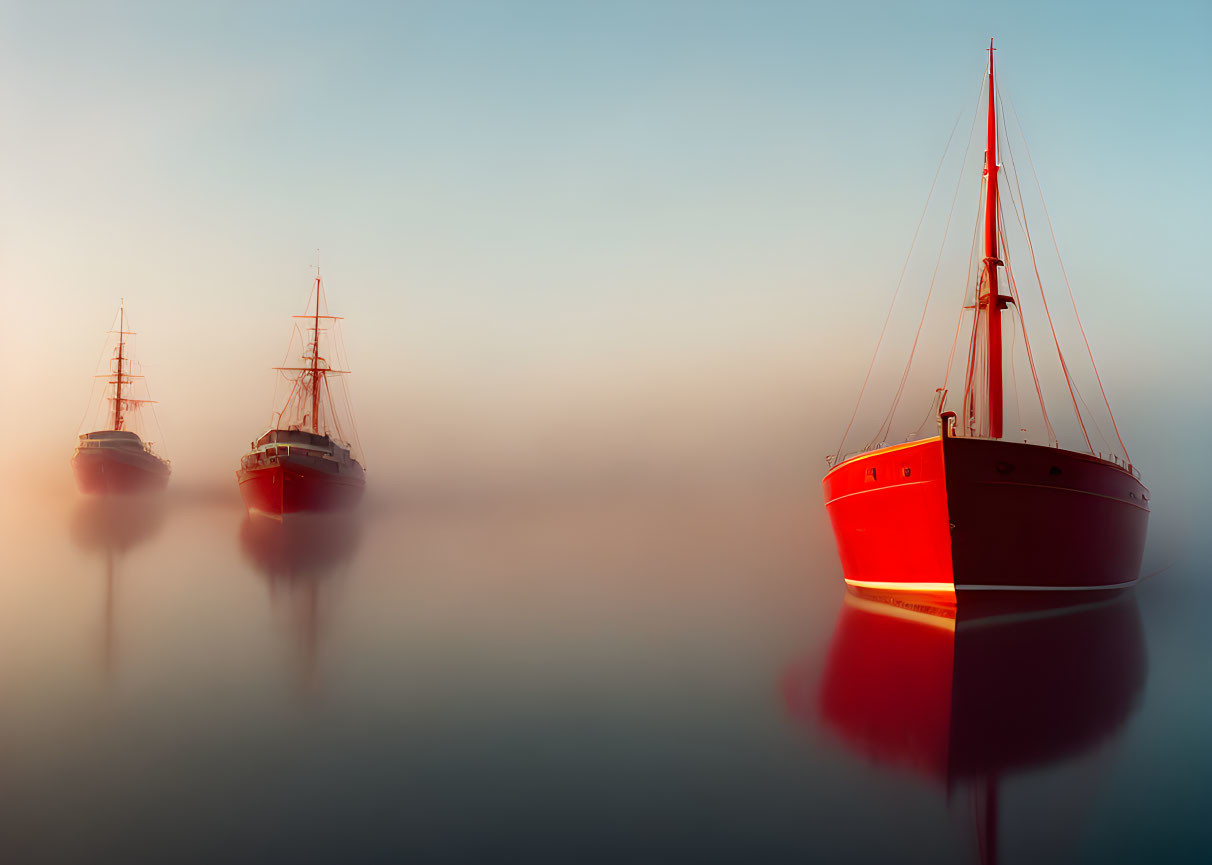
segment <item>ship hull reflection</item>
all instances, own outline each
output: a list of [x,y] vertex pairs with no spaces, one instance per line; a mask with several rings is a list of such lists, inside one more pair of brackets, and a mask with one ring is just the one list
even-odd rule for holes
[[843,603],[818,687],[803,664],[792,666],[783,684],[791,713],[806,723],[821,723],[853,751],[880,765],[911,771],[937,784],[949,800],[960,786],[973,790],[981,862],[997,861],[999,781],[1007,776],[1073,759],[1116,737],[1140,702],[1148,672],[1144,632],[1134,594],[1120,592],[1104,598],[1070,597],[1060,606],[1038,596],[955,604],[953,596],[850,591]]
[[250,515],[242,521],[239,532],[240,544],[246,557],[267,581],[272,601],[286,613],[292,633],[301,682],[308,691],[318,683],[319,650],[325,615],[325,586],[355,555],[360,541],[361,525],[356,514],[297,514],[281,521]]
[[164,522],[165,506],[163,496],[152,494],[122,496],[109,496],[82,500],[71,517],[70,532],[74,543],[81,549],[100,553],[105,562],[102,610],[102,631],[98,654],[103,669],[107,675],[114,673],[117,658],[118,627],[117,623],[118,565],[122,557],[157,534]]

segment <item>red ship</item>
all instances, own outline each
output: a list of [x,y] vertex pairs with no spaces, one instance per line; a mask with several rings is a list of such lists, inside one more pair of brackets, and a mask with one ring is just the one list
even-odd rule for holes
[[276,426],[253,441],[236,474],[249,514],[262,514],[277,518],[294,513],[344,511],[359,503],[365,487],[364,468],[353,455],[353,446],[342,433],[341,413],[345,414],[352,429],[352,414],[346,392],[335,396],[328,379],[348,372],[333,367],[321,352],[321,334],[335,327],[340,317],[322,313],[323,284],[318,267],[313,289],[315,300],[310,313],[294,317],[308,322],[300,366],[275,368],[286,376],[290,389],[283,408],[274,414]]
[[169,461],[154,453],[152,442],[145,442],[137,432],[129,428],[137,418],[139,410],[154,401],[132,397],[133,388],[144,376],[131,374],[131,360],[127,338],[135,333],[126,329],[124,302],[120,308],[116,347],[110,362],[110,371],[98,377],[105,380],[105,386],[109,394],[101,405],[109,404],[105,411],[107,428],[81,434],[71,463],[80,491],[87,494],[130,494],[159,491],[166,487],[171,471]]
[[[875,590],[951,591],[1114,590],[1132,585],[1139,576],[1149,513],[1149,496],[1128,456],[1106,398],[1080,318],[1076,319],[1113,429],[1119,453],[1096,453],[1088,422],[1079,406],[1083,401],[1058,342],[1025,216],[1017,174],[1009,188],[1011,207],[1023,231],[1064,379],[1086,450],[1062,449],[1049,418],[1013,269],[998,253],[1008,245],[999,187],[998,120],[991,41],[987,82],[988,115],[978,244],[974,235],[970,267],[978,276],[963,308],[972,314],[961,411],[945,411],[946,383],[936,391],[938,435],[901,443],[871,442],[864,451],[841,458],[841,447],[822,485],[847,584]],[[1015,313],[1005,312],[1012,330],[1021,330],[1048,442],[1044,444],[1005,438],[1003,411],[1003,313],[1012,305]]]

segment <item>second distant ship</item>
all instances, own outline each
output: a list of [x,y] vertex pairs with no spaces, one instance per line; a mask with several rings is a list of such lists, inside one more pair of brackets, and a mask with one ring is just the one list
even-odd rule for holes
[[127,337],[134,336],[133,331],[128,331],[124,300],[120,307],[116,344],[107,372],[97,377],[104,380],[107,393],[101,404],[103,427],[81,434],[71,463],[80,491],[91,495],[154,493],[166,488],[171,472],[170,462],[155,452],[152,442],[146,442],[132,426],[139,426],[139,411],[153,401],[134,397],[133,390],[136,381],[142,381],[143,376],[132,374],[130,345]]
[[341,411],[352,426],[350,406],[343,391],[335,398],[328,379],[348,373],[331,365],[329,358],[335,356],[336,340],[329,338],[330,351],[322,346],[322,334],[332,331],[340,317],[327,314],[323,299],[323,283],[318,268],[313,288],[314,300],[309,296],[308,313],[294,317],[306,322],[299,365],[276,368],[285,376],[289,390],[284,406],[274,414],[276,426],[251,443],[250,451],[243,457],[236,476],[249,514],[262,514],[277,518],[295,513],[343,511],[354,507],[361,499],[365,485],[364,466],[353,456],[353,446],[341,430]]

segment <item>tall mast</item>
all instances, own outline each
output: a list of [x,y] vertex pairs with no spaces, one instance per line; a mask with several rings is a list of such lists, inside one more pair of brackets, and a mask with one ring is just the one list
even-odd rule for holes
[[120,306],[120,316],[119,339],[117,359],[116,394],[114,409],[114,431],[122,430],[123,421],[122,412],[122,387],[124,352],[124,297]]
[[[292,388],[281,411],[275,413],[281,421],[296,429],[308,427],[310,432],[317,435],[325,434],[321,422],[323,399],[322,391],[327,381],[327,376],[344,374],[349,371],[333,369],[328,362],[320,353],[320,320],[338,320],[339,316],[330,315],[321,309],[323,286],[322,276],[318,266],[314,283],[315,299],[314,307],[309,303],[307,312],[291,317],[297,320],[307,320],[310,325],[311,338],[305,337],[297,366],[275,367],[278,371],[290,373]],[[334,414],[332,421],[334,433],[340,434],[338,416]],[[289,412],[289,421],[283,420]]]
[[1003,432],[1002,340],[1000,314],[1004,302],[999,295],[997,267],[1002,263],[998,256],[997,214],[998,210],[998,171],[996,142],[997,136],[996,121],[993,56],[994,46],[991,38],[989,50],[988,111],[988,127],[984,174],[986,181],[986,195],[984,215],[984,290],[978,303],[985,309],[987,342],[987,385],[989,436],[1000,439]]
[[316,293],[312,353],[312,419],[313,433],[319,435],[320,382],[319,359],[318,349],[319,345],[319,328],[320,306],[321,278],[319,264],[317,264],[316,287]]

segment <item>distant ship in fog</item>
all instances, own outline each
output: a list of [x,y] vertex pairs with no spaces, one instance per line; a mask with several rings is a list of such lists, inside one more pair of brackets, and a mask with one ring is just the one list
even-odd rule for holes
[[[343,511],[354,507],[362,497],[365,485],[364,468],[354,456],[354,447],[341,428],[346,423],[354,434],[352,412],[346,391],[330,388],[330,379],[348,372],[334,367],[329,359],[335,357],[340,345],[335,329],[340,317],[327,314],[322,281],[318,266],[313,288],[314,304],[309,296],[308,313],[294,317],[305,322],[305,332],[296,331],[303,341],[301,356],[298,366],[278,367],[289,388],[282,408],[274,413],[274,426],[252,442],[236,474],[248,512],[279,518],[292,513]],[[323,346],[321,335],[328,334],[327,347]]]
[[169,461],[155,453],[152,442],[146,441],[132,428],[138,425],[141,409],[154,401],[134,397],[135,389],[144,376],[131,374],[131,354],[128,337],[135,334],[127,328],[123,301],[120,307],[117,344],[113,351],[109,371],[97,377],[104,380],[105,396],[103,400],[105,427],[81,434],[71,463],[79,489],[86,494],[138,493],[162,490],[166,487],[171,471]]

